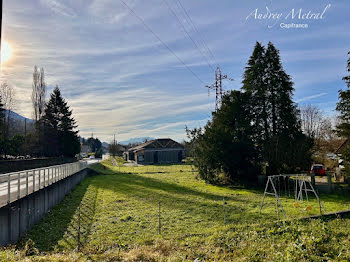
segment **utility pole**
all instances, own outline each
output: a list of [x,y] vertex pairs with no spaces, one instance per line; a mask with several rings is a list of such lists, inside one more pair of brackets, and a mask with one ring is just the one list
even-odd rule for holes
[[215,81],[212,85],[208,86],[209,85],[205,86],[208,88],[208,96],[211,88],[211,90],[215,90],[216,98],[215,111],[217,111],[220,107],[222,100],[223,95],[222,80],[225,79],[232,81],[234,79],[228,78],[228,76],[227,75],[223,75],[219,66],[218,66],[215,72]]
[[116,135],[114,133],[114,137],[112,145],[110,145],[110,149],[111,149],[109,153],[112,154],[113,158],[114,157],[116,156],[118,152],[118,148],[116,138],[115,139]]
[[27,154],[27,120],[25,117],[24,122],[24,151],[26,157]]

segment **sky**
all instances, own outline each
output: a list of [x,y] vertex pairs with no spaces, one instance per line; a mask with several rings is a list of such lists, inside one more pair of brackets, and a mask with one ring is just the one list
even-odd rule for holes
[[[136,137],[172,138],[181,142],[185,137],[185,125],[191,128],[205,125],[215,107],[215,95],[212,91],[209,96],[207,86],[215,81],[214,69],[219,65],[223,73],[234,81],[224,81],[224,90],[240,89],[244,69],[257,40],[265,45],[270,41],[279,49],[284,68],[295,84],[294,101],[300,105],[311,104],[318,106],[327,115],[334,115],[339,90],[346,87],[341,78],[347,74],[346,63],[350,49],[350,9],[349,0],[305,1],[248,0],[244,1],[220,0],[64,0],[3,0],[3,40],[11,46],[13,56],[1,65],[1,79],[14,87],[16,94],[15,111],[27,117],[33,117],[31,101],[33,67],[44,67],[48,96],[57,84],[72,110],[81,136],[88,137],[92,134],[109,143],[115,133],[118,141]],[[291,10],[315,13],[321,13],[330,4],[321,19],[284,18]],[[273,14],[282,14],[280,19],[259,19],[254,14],[267,14],[267,9]],[[281,28],[281,23],[307,24],[309,28]]]

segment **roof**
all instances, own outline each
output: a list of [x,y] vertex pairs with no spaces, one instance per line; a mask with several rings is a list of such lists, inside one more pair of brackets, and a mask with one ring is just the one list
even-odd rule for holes
[[159,149],[170,148],[185,148],[181,144],[169,138],[164,138],[160,139],[157,139],[148,141],[135,147],[129,149],[128,151],[139,151],[148,148],[155,148]]

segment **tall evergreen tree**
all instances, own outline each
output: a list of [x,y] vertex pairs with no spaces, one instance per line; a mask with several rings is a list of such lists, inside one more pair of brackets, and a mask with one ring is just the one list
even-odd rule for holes
[[221,108],[213,114],[213,119],[202,130],[186,131],[195,144],[191,149],[194,154],[194,163],[198,168],[200,176],[204,179],[210,182],[217,182],[224,173],[226,177],[230,182],[254,182],[256,179],[250,179],[259,173],[259,162],[256,147],[252,139],[252,132],[249,99],[249,94],[238,91],[232,91],[223,97]]
[[[347,70],[349,73],[349,75],[344,77],[343,80],[344,80],[346,84],[348,89],[344,91],[343,90],[339,90],[339,101],[337,104],[336,110],[340,112],[340,117],[342,121],[342,123],[341,124],[337,126],[338,133],[342,136],[349,138],[350,138],[350,56],[347,62]],[[350,55],[350,51],[348,54]]]
[[[298,115],[299,113],[295,104],[292,100],[293,90],[294,92],[293,84],[289,76],[284,70],[280,59],[279,52],[270,41],[266,49],[259,43],[256,43],[254,51],[248,62],[244,76],[242,89],[250,94],[252,121],[254,125],[255,142],[260,147],[261,157],[268,165],[268,174],[277,174],[282,171],[282,166],[300,165],[303,163],[297,163],[292,161],[290,155],[286,154],[286,147],[291,153],[297,140],[301,143],[306,139],[301,132],[301,127]],[[304,154],[310,155],[308,151]]]
[[286,74],[281,63],[279,52],[270,42],[265,49],[260,43],[256,43],[253,53],[249,60],[243,76],[243,82],[242,91],[232,91],[224,96],[221,108],[213,114],[213,118],[203,129],[187,131],[191,139],[191,148],[194,155],[194,162],[197,167],[202,178],[210,182],[214,182],[224,174],[230,181],[243,180],[255,181],[254,177],[262,171],[262,166],[267,166],[266,172],[270,175],[295,171],[298,167],[302,169],[308,168],[311,163],[311,156],[312,140],[308,138],[302,133],[298,109],[292,99],[294,89],[290,76]]
[[[340,116],[341,122],[337,127],[338,134],[347,138],[348,139],[350,139],[350,57],[349,56],[347,63],[347,70],[349,73],[349,75],[344,77],[343,80],[344,80],[346,84],[348,89],[343,91],[344,90],[339,90],[339,101],[337,104],[336,110],[340,112]],[[350,181],[350,146],[348,145],[342,153],[342,156],[344,160],[346,179],[346,180],[349,185]],[[350,51],[348,54],[350,55]]]
[[72,112],[67,104],[68,103],[64,100],[57,85],[50,97],[50,99],[46,106],[45,114],[43,118],[45,138],[45,153],[50,156],[63,156],[72,157],[76,154],[80,152],[80,142],[77,133],[79,132],[74,130],[77,128],[76,122],[72,116]]
[[297,117],[299,113],[295,104],[292,100],[293,92],[294,92],[293,83],[289,75],[285,72],[281,63],[279,52],[270,41],[266,50],[265,59],[266,66],[265,71],[266,90],[268,94],[268,100],[270,104],[271,123],[272,133],[274,135],[281,133],[292,134],[296,131],[300,130],[301,127]]
[[245,70],[242,83],[243,83],[242,90],[248,93],[250,97],[250,104],[255,105],[251,112],[252,116],[252,121],[254,129],[255,139],[258,144],[261,144],[261,141],[268,140],[269,136],[268,111],[268,99],[266,89],[264,70],[265,66],[265,48],[257,41],[252,55],[248,61],[248,64]]
[[294,92],[293,84],[289,75],[285,72],[281,63],[279,52],[270,41],[266,50],[265,59],[266,66],[265,71],[266,91],[268,95],[270,125],[271,133],[270,140],[265,141],[264,150],[269,166],[269,170],[271,174],[277,174],[281,171],[282,165],[288,163],[290,156],[285,154],[287,148],[292,151],[294,146],[289,143],[291,141],[296,141],[297,137],[303,138],[302,137],[301,125],[298,117],[299,113],[295,104],[292,100],[293,90]]

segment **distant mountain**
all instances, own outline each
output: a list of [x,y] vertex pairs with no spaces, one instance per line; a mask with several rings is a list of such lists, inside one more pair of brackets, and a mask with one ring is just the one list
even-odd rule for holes
[[137,143],[142,143],[146,140],[153,140],[156,138],[148,137],[135,137],[137,138],[132,138],[124,141],[120,141],[119,144],[124,145],[132,144]]
[[102,147],[107,148],[109,147],[109,143],[105,142],[102,142]]
[[7,113],[9,112],[10,121],[9,130],[9,134],[10,136],[19,135],[23,135],[28,134],[34,131],[35,127],[34,128],[35,121],[31,119],[25,117],[15,112],[10,110],[5,112],[5,116],[7,117]]
[[[27,123],[33,123],[34,121],[34,120],[27,118],[15,112],[10,110],[9,113],[10,111],[10,118],[16,120],[21,121],[25,121],[23,120],[27,119]],[[6,116],[7,114],[7,109],[6,111]]]

